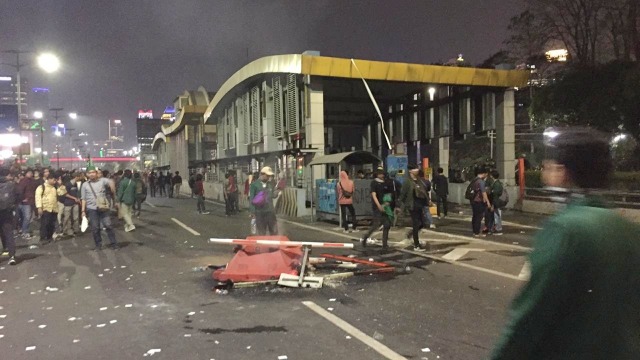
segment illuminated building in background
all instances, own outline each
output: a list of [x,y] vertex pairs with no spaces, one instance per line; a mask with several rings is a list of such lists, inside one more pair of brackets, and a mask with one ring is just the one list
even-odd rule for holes
[[170,121],[174,121],[175,119],[175,110],[174,106],[167,106],[164,111],[162,116],[161,117],[162,120]]
[[557,49],[553,50],[550,50],[546,52],[545,53],[546,59],[551,62],[555,61],[560,62],[566,62],[568,59],[568,51],[565,49]]
[[148,109],[142,109],[138,110],[138,119],[151,119],[153,118],[153,114],[152,110]]
[[[0,105],[17,105],[17,93],[16,80],[14,76],[10,75],[6,75],[0,74]],[[27,81],[25,77],[21,77],[21,96],[20,94],[21,105],[22,119],[28,119],[28,112],[27,91],[26,93],[27,85]]]
[[49,97],[50,93],[48,88],[40,88],[36,87],[31,89],[31,91],[29,94],[29,106],[31,111],[28,116],[33,117],[32,114],[35,111],[39,111],[47,113],[49,108],[51,107]]

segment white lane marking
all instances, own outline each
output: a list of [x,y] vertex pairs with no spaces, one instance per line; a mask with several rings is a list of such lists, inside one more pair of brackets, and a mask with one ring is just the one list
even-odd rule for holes
[[356,338],[383,356],[388,359],[397,360],[407,359],[400,355],[381,343],[337,316],[327,311],[311,301],[303,301],[302,303],[310,309],[330,322],[350,335]]
[[428,232],[441,235],[449,238],[463,240],[471,243],[482,244],[490,244],[507,248],[512,249],[526,251],[528,252],[533,250],[531,248],[519,245],[508,244],[490,240],[486,240],[485,238],[476,238],[472,236],[467,236],[447,233],[434,231],[430,230],[425,230]]
[[200,236],[201,234],[188,226],[175,218],[171,218],[172,222],[173,221],[189,232],[196,236]]
[[468,252],[473,251],[484,251],[484,249],[470,248],[456,248],[451,251],[443,256],[442,258],[447,260],[456,261],[465,256]]
[[146,204],[153,208],[157,208],[155,207],[157,206],[147,201],[145,201]]
[[520,274],[517,276],[522,280],[527,281],[530,277],[531,273],[530,264],[527,260],[521,270]]
[[[509,225],[515,227],[524,228],[529,229],[540,230],[543,228],[538,226],[526,225],[517,223],[503,220],[503,222],[502,220],[503,225]],[[462,221],[471,221],[473,217],[464,217],[459,219]]]
[[417,256],[428,258],[436,261],[443,262],[453,265],[462,267],[495,275],[503,277],[514,280],[525,281],[525,279],[522,279],[517,276],[510,274],[471,265],[461,262],[452,261],[444,259],[440,257],[426,254],[419,253],[403,249],[397,249],[397,251],[408,253]]

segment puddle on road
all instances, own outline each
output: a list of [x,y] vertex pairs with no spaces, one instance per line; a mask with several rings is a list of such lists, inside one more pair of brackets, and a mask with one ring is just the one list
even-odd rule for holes
[[225,329],[221,328],[217,328],[199,329],[200,332],[207,334],[235,333],[244,334],[264,333],[277,332],[285,332],[289,331],[284,327],[264,326],[256,326],[249,328]]

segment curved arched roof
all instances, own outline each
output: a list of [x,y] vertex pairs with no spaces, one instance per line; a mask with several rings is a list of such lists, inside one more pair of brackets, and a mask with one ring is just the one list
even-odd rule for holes
[[351,59],[297,54],[277,55],[260,58],[246,65],[231,76],[221,87],[209,104],[204,114],[205,123],[210,118],[224,98],[231,93],[233,89],[251,79],[264,74],[273,73],[289,73],[305,75],[353,79],[359,79],[374,80],[400,82],[468,86],[513,87],[526,86],[529,75],[528,71],[512,70],[501,70],[461,67],[429,65],[361,60],[354,60],[358,70],[354,67]]
[[196,91],[186,91],[181,95],[177,97],[176,101],[181,98],[187,98],[188,104],[179,109],[175,110],[180,112],[176,116],[176,120],[170,124],[162,125],[161,129],[164,135],[170,135],[178,131],[191,120],[194,118],[199,118],[206,110],[210,100],[210,95],[202,85]]
[[159,142],[166,142],[166,138],[165,134],[161,131],[162,132],[158,132],[154,137],[152,144],[152,150],[157,150],[157,146],[161,143]]

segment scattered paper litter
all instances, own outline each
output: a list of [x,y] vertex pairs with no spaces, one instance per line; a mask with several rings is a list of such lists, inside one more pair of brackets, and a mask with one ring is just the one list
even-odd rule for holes
[[161,352],[161,349],[151,349],[147,351],[143,356],[152,356],[157,353]]
[[82,328],[86,329],[90,328],[92,325],[88,324],[90,325],[86,325]]
[[107,268],[108,269],[104,269],[105,272],[107,272],[111,270]]
[[195,312],[190,312],[189,311],[188,316],[192,316],[196,314]]
[[4,337],[4,335],[2,334],[0,334],[0,339]]
[[110,324],[114,324],[117,323],[117,320],[112,320],[111,319]]
[[[30,292],[30,295],[34,295],[37,293],[35,292]],[[0,295],[1,294],[4,292],[0,291]]]
[[52,292],[56,292],[60,289],[53,287],[48,287],[48,285],[45,289],[47,291]]
[[0,315],[1,320],[2,319],[6,318],[7,315]]
[[163,292],[162,294],[163,296],[166,295],[166,292]]
[[25,351],[32,351],[36,349],[36,346],[29,346],[25,348]]
[[125,281],[130,281],[130,278],[126,278]]
[[251,349],[251,346],[247,346],[247,349]]
[[75,339],[74,338],[73,343],[77,343],[81,341],[79,339]]
[[103,311],[104,311],[108,309],[108,307],[102,307],[98,310]]
[[215,340],[214,342],[215,344],[219,344],[219,341]]
[[282,356],[278,356],[278,360],[286,360],[289,358],[285,355],[280,355]]
[[96,327],[101,328],[106,326],[106,324],[102,323],[104,324],[100,324],[96,325]]
[[142,274],[146,274],[148,272],[144,271],[139,272]]
[[98,274],[98,277],[103,277],[103,274]]
[[72,317],[68,318],[68,321],[75,321],[76,319],[76,317]]
[[51,310],[54,308],[52,307],[47,307],[46,310]]
[[424,348],[420,350],[423,352],[430,352],[431,351],[430,348]]
[[127,267],[123,265],[119,267],[123,269]]
[[132,304],[127,304],[126,303],[125,308],[131,308],[132,306]]
[[46,328],[47,325],[41,324],[43,325],[39,325],[38,328],[42,329]]
[[153,308],[155,308],[159,305],[154,305],[156,304],[150,306]]
[[329,311],[333,311],[335,309],[330,307],[326,309]]
[[348,336],[347,334],[346,339],[351,339],[351,336]]
[[31,276],[33,277],[29,277],[29,280],[31,280],[35,279],[35,276]]
[[184,334],[184,337],[191,337],[191,334]]
[[91,286],[85,286],[84,289],[86,290],[91,289]]
[[331,302],[335,302],[337,300],[334,298],[328,300]]
[[30,250],[34,249],[38,249],[38,246],[36,245],[30,245],[28,249],[32,249]]

